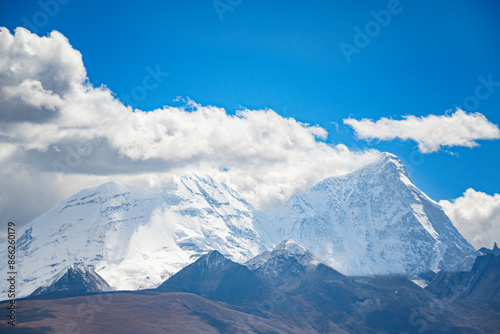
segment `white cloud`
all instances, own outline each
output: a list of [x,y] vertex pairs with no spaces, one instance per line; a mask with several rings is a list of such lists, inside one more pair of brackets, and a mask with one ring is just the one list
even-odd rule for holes
[[357,137],[361,139],[369,139],[392,140],[398,138],[404,140],[413,140],[417,142],[419,150],[423,153],[428,153],[438,151],[444,146],[450,147],[455,146],[473,147],[478,145],[476,140],[493,139],[500,139],[500,130],[496,125],[487,120],[485,116],[479,113],[467,113],[457,108],[454,114],[440,115],[431,115],[423,117],[409,116],[404,116],[402,120],[395,120],[387,118],[382,118],[375,122],[369,119],[363,119],[359,121],[354,119],[344,119],[344,123],[352,127],[356,133]]
[[262,207],[275,206],[292,195],[301,192],[327,176],[349,172],[371,161],[379,155],[378,151],[352,152],[343,145],[332,146],[325,143],[327,132],[322,128],[301,123],[291,118],[283,118],[271,110],[241,110],[235,115],[228,115],[224,109],[212,106],[202,106],[190,101],[187,108],[166,107],[147,112],[126,107],[105,87],[94,87],[88,82],[81,54],[73,48],[62,34],[55,32],[46,37],[39,37],[22,28],[18,28],[13,36],[6,28],[0,28],[0,102],[4,106],[0,111],[0,161],[3,167],[0,171],[0,186],[4,195],[0,196],[0,214],[3,219],[12,219],[25,222],[46,211],[59,200],[80,189],[111,180],[157,189],[171,182],[172,178],[187,172],[206,172],[236,188],[255,205]]
[[62,102],[60,97],[49,90],[45,90],[42,86],[41,82],[37,80],[26,79],[22,83],[17,86],[8,86],[3,88],[3,94],[7,101],[14,98],[19,98],[25,103],[34,107],[39,108],[44,108],[54,110],[59,106],[60,106]]
[[452,201],[443,200],[439,202],[456,227],[464,237],[470,241],[476,248],[484,247],[491,248],[494,242],[500,242],[500,194],[489,195],[483,192],[476,191],[470,187],[462,196]]

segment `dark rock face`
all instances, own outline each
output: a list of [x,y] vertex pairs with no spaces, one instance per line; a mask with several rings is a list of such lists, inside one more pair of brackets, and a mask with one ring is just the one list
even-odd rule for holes
[[110,291],[113,290],[104,279],[89,267],[77,265],[73,265],[60,272],[52,281],[50,285],[44,287],[40,287],[33,292],[29,297],[50,297],[57,298],[61,297],[82,295],[90,293]]
[[495,309],[500,310],[500,256],[491,254],[477,257],[471,271],[467,272],[457,272],[453,273],[443,272],[439,273],[435,279],[425,289],[444,300],[470,300],[483,301]]
[[493,255],[500,256],[500,248],[498,248],[498,246],[496,242],[495,241],[494,246],[492,249],[487,249],[489,248],[484,247],[480,249],[479,248],[479,252],[483,254],[484,255]]
[[234,262],[226,258],[217,251],[212,251],[177,273],[159,286],[156,290],[163,292],[174,291],[194,293],[204,297],[222,301],[235,302],[244,300],[254,293],[261,283],[259,278],[245,266]]
[[[275,319],[299,328],[306,328],[318,333],[397,333],[401,331],[414,332],[422,329],[418,325],[425,321],[425,328],[428,333],[447,333],[456,332],[481,333],[478,329],[463,323],[460,316],[446,303],[402,276],[346,277],[322,262],[304,248],[291,240],[287,240],[272,251],[261,254],[247,263],[248,267],[237,264],[225,258],[218,252],[211,252],[164,282],[156,291],[165,291],[191,292],[207,298],[228,302],[244,312],[266,319]],[[439,304],[441,310],[439,315],[426,319],[420,319],[416,310],[431,309]]]

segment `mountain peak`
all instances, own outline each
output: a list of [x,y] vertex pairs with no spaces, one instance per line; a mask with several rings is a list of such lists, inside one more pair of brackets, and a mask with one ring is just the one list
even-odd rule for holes
[[464,270],[471,267],[476,250],[461,236],[440,206],[429,198],[413,184],[403,163],[393,154],[383,153],[376,161],[351,173],[327,178],[312,187],[307,193],[294,196],[285,202],[284,206],[261,214],[261,224],[275,240],[292,238],[337,270],[349,275],[402,273],[414,276],[432,270]]
[[391,171],[395,172],[400,175],[403,175],[411,181],[410,177],[407,171],[406,167],[397,156],[388,152],[383,152],[380,158],[370,165],[365,168],[371,168],[375,167],[379,169],[384,172]]
[[201,257],[200,256],[200,260],[208,262],[213,261],[232,262],[232,261],[228,259],[219,252],[220,251],[215,250],[211,250],[206,254]]
[[181,182],[185,182],[191,180],[196,180],[206,182],[215,182],[211,176],[205,173],[199,172],[187,172],[180,177]]
[[153,191],[147,190],[134,186],[116,182],[111,181],[89,188],[83,189],[71,196],[64,201],[71,202],[80,201],[93,197],[97,195],[102,196],[102,195],[109,196],[113,196],[119,194],[123,194],[128,193],[132,191],[136,193],[142,194],[148,197],[155,193]]
[[216,250],[212,250],[207,253],[203,255],[196,261],[191,265],[207,273],[216,273],[225,270],[239,264],[234,262],[227,258],[218,251]]
[[271,273],[275,274],[281,272],[285,268],[294,267],[298,266],[304,268],[310,268],[315,267],[322,262],[308,250],[296,242],[292,239],[286,239],[277,246],[271,251],[267,251],[259,255],[248,261],[244,264],[252,270]]
[[201,257],[193,263],[182,269],[164,282],[156,289],[159,291],[179,291],[193,293],[206,297],[230,302],[244,298],[253,293],[250,289],[257,281],[257,277],[246,267],[240,264],[234,262],[224,257],[220,252],[213,250]]
[[303,255],[309,252],[306,248],[302,246],[292,239],[286,239],[276,246],[275,251],[284,250],[288,251],[291,254],[300,255],[298,254]]
[[495,241],[493,248],[491,249],[487,249],[489,248],[484,247],[480,249],[479,248],[479,252],[485,255],[493,255],[500,256],[500,248],[498,248],[498,246],[496,242]]
[[67,296],[78,295],[96,292],[111,291],[112,289],[106,281],[90,267],[83,264],[77,263],[69,266],[60,271],[47,286],[40,287],[33,292],[30,296],[39,296],[43,295],[54,296]]
[[400,162],[400,159],[395,155],[389,152],[382,152],[381,155],[382,155],[381,159],[383,160],[387,160],[396,161]]
[[93,188],[92,189],[104,191],[114,192],[118,192],[124,190],[124,189],[132,187],[128,185],[112,181],[110,181],[105,183],[104,183],[97,186]]

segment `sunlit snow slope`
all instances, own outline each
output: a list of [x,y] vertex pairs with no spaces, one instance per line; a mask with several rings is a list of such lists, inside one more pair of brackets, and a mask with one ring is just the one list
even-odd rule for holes
[[375,163],[343,176],[327,178],[313,187],[306,194],[295,196],[288,200],[283,207],[258,213],[259,218],[273,241],[291,238],[299,243],[336,269],[348,275],[399,273],[413,275],[430,270],[464,270],[470,268],[478,252],[461,236],[439,205],[414,186],[404,166],[396,156],[386,153]]
[[[210,250],[217,250],[234,261],[245,261],[267,249],[265,238],[261,237],[253,222],[251,206],[233,190],[223,184],[217,183],[207,176],[188,175],[181,178],[179,183],[158,193],[116,183],[108,183],[92,188],[83,190],[61,202],[52,210],[30,223],[18,238],[17,257],[19,264],[19,276],[22,280],[19,289],[22,295],[28,295],[40,286],[47,285],[59,271],[75,263],[83,263],[90,266],[115,289],[135,289],[156,287],[168,277]],[[2,272],[7,272],[2,266]]]

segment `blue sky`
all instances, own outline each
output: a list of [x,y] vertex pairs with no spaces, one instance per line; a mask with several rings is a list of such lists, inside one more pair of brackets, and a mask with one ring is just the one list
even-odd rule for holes
[[[342,123],[345,118],[378,120],[382,117],[400,118],[404,115],[426,116],[430,114],[441,115],[463,103],[468,96],[474,95],[481,77],[500,82],[499,4],[490,2],[456,1],[401,1],[398,14],[392,14],[390,22],[371,38],[369,44],[353,55],[348,63],[340,47],[342,41],[355,46],[356,27],[364,30],[367,23],[375,20],[370,11],[386,10],[391,1],[234,1],[220,0],[229,9],[220,16],[212,1],[43,1],[1,2],[0,24],[12,32],[16,26],[26,26],[42,37],[55,29],[68,38],[73,48],[81,52],[90,82],[97,86],[104,84],[119,97],[130,95],[134,87],[141,84],[148,68],[158,67],[169,75],[143,99],[131,99],[131,106],[148,111],[166,105],[175,105],[174,99],[179,96],[189,98],[203,105],[215,105],[233,113],[242,106],[250,109],[271,108],[281,115],[323,127],[329,132],[327,143],[343,143],[353,150],[371,148],[396,154],[407,163],[415,184],[435,200],[458,198],[468,187],[492,195],[500,191],[498,173],[500,141],[479,141],[480,148],[453,147],[427,154],[418,154],[416,141],[371,141],[357,140],[352,128]],[[465,111],[478,111],[494,124],[500,124],[500,86],[471,110],[462,105]]]

